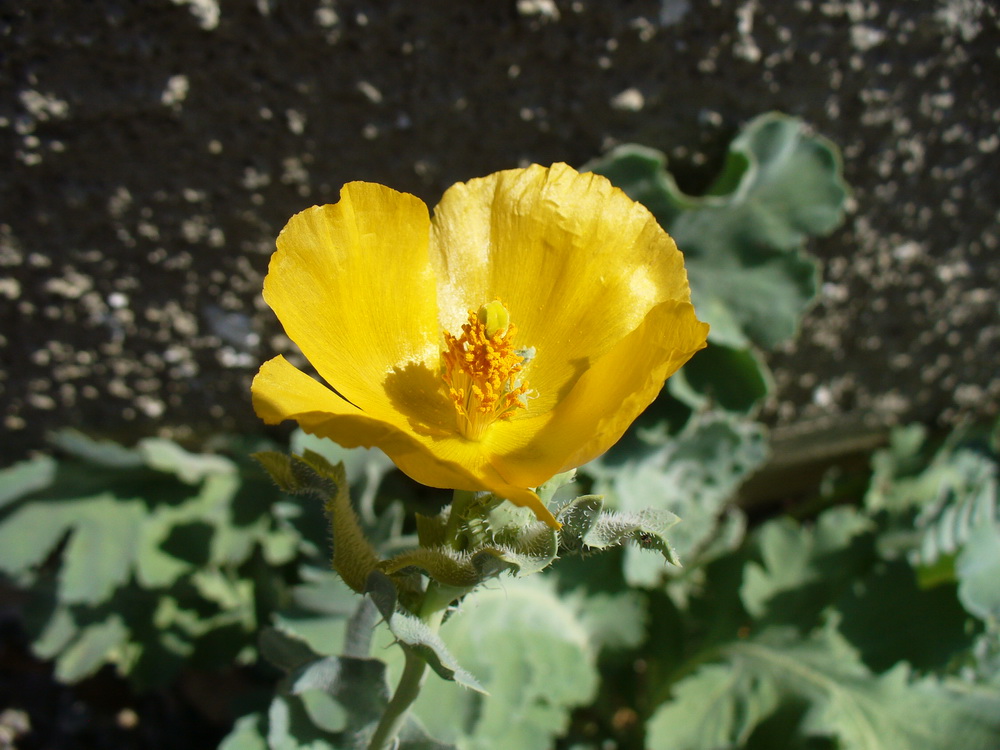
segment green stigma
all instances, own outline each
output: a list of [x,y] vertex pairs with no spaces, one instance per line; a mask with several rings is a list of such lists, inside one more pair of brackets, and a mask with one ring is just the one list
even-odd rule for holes
[[481,306],[478,311],[478,320],[485,328],[487,337],[492,338],[498,332],[505,333],[509,327],[510,323],[510,315],[508,311],[500,301],[495,300]]

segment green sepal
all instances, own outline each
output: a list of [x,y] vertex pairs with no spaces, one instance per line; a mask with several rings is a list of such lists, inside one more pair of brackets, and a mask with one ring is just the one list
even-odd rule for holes
[[561,531],[561,546],[567,551],[603,550],[633,541],[644,549],[660,551],[667,563],[680,567],[680,561],[665,534],[681,520],[677,515],[667,510],[651,508],[636,512],[603,512],[603,496],[587,495],[576,498],[561,510],[557,518],[563,525]]
[[531,524],[513,530],[499,531],[494,540],[500,544],[494,548],[503,553],[505,559],[515,562],[518,566],[517,575],[524,576],[538,572],[549,566],[558,557],[559,547],[559,532],[544,524],[533,520]]
[[[456,493],[456,501],[434,517],[417,515],[417,536],[423,550],[416,550],[399,555],[390,566],[382,565],[382,570],[394,574],[410,564],[421,569],[433,578],[446,585],[473,585],[506,572],[523,576],[542,570],[553,562],[558,552],[558,532],[538,520],[530,509],[516,506],[491,493],[471,493]],[[555,492],[574,478],[574,471],[558,475],[540,488],[539,493],[550,500]]]
[[444,525],[444,544],[458,550],[477,550],[487,539],[487,528],[485,519],[495,508],[506,504],[503,498],[489,492],[455,491],[452,503],[440,513],[438,517]]
[[447,536],[447,523],[450,507],[437,515],[431,516],[416,513],[415,518],[418,542],[423,547],[437,547],[445,544]]
[[523,576],[540,571],[552,563],[558,553],[558,534],[547,525],[536,522],[513,530],[505,529],[493,536],[490,542],[482,545],[472,552],[459,552],[443,546],[421,547],[401,553],[379,564],[378,569],[391,576],[417,569],[442,585],[460,588],[471,588],[504,573]]
[[506,572],[516,573],[519,567],[515,561],[505,559],[502,553],[495,549],[480,549],[473,553],[457,552],[446,547],[419,547],[399,554],[378,564],[378,569],[390,576],[413,569],[417,569],[442,585],[459,588],[470,588]]
[[349,489],[343,464],[333,465],[321,455],[306,449],[302,455],[288,455],[276,452],[260,452],[252,455],[269,473],[282,490],[294,494],[312,495],[322,499],[331,525],[333,549],[333,568],[351,588],[360,593],[364,592],[366,579],[379,562],[378,555],[364,534],[358,517],[350,501]]
[[556,475],[537,488],[536,492],[543,503],[551,509],[551,504],[557,491],[571,484],[576,478],[576,468]]
[[375,604],[394,637],[401,647],[419,656],[442,678],[484,694],[487,694],[477,679],[459,665],[441,638],[428,624],[411,614],[400,610],[397,606],[397,590],[392,580],[381,571],[375,570],[368,577],[365,593]]

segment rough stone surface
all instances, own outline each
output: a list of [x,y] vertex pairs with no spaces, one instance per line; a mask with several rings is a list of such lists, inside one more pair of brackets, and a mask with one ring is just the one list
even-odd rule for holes
[[292,212],[335,199],[341,183],[357,179],[383,182],[433,202],[453,182],[532,161],[581,164],[617,142],[637,142],[664,149],[683,188],[695,193],[715,175],[729,140],[743,122],[772,108],[802,117],[842,147],[854,203],[846,228],[810,247],[826,264],[824,290],[797,343],[771,356],[780,389],[764,416],[780,426],[882,425],[912,419],[949,424],[998,411],[998,203],[1000,164],[1000,31],[996,9],[982,0],[762,2],[758,0],[607,2],[596,0],[522,0],[505,2],[277,0],[48,0],[0,3],[0,192],[0,464],[42,444],[44,431],[66,425],[127,440],[156,431],[194,439],[210,430],[259,430],[247,397],[249,380],[262,359],[290,348],[258,293],[275,235]]

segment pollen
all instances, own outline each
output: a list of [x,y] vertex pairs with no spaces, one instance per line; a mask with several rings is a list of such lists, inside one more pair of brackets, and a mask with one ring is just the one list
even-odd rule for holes
[[458,338],[448,332],[444,332],[445,348],[442,354],[442,378],[450,398],[455,405],[458,431],[467,439],[479,441],[490,425],[499,420],[508,420],[519,410],[525,408],[525,399],[529,391],[521,376],[528,359],[527,353],[515,349],[513,344],[516,328],[509,321],[509,313],[498,300],[482,306],[478,311],[469,311],[468,322],[462,325],[462,334]]

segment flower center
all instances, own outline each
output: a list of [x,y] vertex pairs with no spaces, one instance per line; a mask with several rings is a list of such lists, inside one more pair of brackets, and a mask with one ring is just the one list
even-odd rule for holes
[[480,440],[488,427],[495,421],[509,419],[517,410],[527,406],[522,399],[528,392],[528,387],[518,377],[532,354],[514,349],[513,340],[516,330],[510,322],[510,314],[499,300],[482,305],[478,312],[469,310],[468,322],[462,326],[462,335],[457,338],[448,332],[444,333],[445,349],[442,353],[442,378],[448,389],[448,395],[455,405],[458,431],[469,440]]

